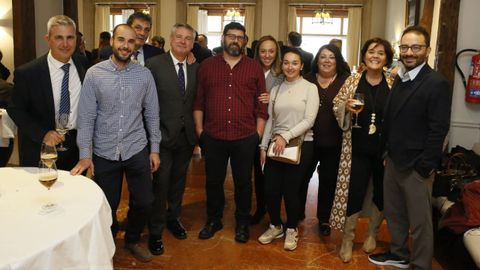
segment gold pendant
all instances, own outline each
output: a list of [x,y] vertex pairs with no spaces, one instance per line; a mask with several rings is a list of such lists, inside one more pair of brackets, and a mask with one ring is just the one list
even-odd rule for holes
[[368,134],[371,135],[375,133],[376,131],[376,127],[373,123],[369,125],[369,130]]

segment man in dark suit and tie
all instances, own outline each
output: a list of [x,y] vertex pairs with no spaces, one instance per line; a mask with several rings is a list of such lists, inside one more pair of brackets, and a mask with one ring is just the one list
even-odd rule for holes
[[146,60],[149,58],[164,53],[158,48],[153,46],[146,43],[150,33],[152,24],[152,20],[151,16],[142,12],[136,12],[128,17],[127,24],[129,25],[135,30],[136,34],[136,43],[135,52],[132,57],[142,65],[145,65]]
[[[67,16],[60,15],[50,18],[47,24],[48,32],[45,37],[50,49],[49,53],[17,68],[14,73],[14,87],[8,112],[19,129],[20,138],[19,153],[21,166],[39,166],[41,144],[55,145],[62,143],[69,150],[63,151],[58,151],[57,168],[65,170],[69,170],[74,167],[78,160],[79,153],[76,144],[76,127],[78,102],[85,69],[76,58],[72,56],[76,47],[76,26],[73,20]],[[70,115],[67,127],[69,131],[67,135],[63,136],[56,131],[59,113],[66,113]]]
[[[390,251],[383,253],[369,256],[369,261],[378,265],[388,265],[406,269],[411,265],[412,269],[431,269],[433,253],[433,231],[431,209],[431,185],[433,181],[433,172],[439,165],[450,123],[451,102],[449,85],[445,78],[430,68],[426,62],[431,49],[429,45],[430,38],[428,33],[423,27],[412,26],[405,29],[402,35],[400,46],[400,59],[403,65],[397,76],[386,104],[384,123],[383,138],[385,145],[384,211],[391,237]],[[409,250],[409,239],[410,235],[412,239],[412,251]]]
[[150,232],[149,247],[152,254],[159,255],[163,253],[162,232],[165,226],[178,239],[185,239],[187,235],[186,231],[179,219],[185,186],[187,170],[196,141],[192,111],[193,102],[196,92],[196,76],[198,63],[188,64],[187,59],[194,43],[194,30],[189,24],[175,24],[170,35],[170,51],[164,54],[153,57],[147,60],[146,65],[152,72],[156,85],[160,107],[160,126],[162,137],[160,148],[160,154],[162,161],[158,170],[154,174],[154,191],[155,199],[149,226]]

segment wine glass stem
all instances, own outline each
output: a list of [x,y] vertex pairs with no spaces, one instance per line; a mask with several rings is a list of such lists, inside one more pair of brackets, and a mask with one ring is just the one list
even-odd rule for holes
[[355,126],[358,126],[358,113],[356,113],[356,117]]

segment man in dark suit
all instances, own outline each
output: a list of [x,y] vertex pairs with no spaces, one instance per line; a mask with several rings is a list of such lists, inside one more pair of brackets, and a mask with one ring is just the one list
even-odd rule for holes
[[[368,256],[371,262],[380,265],[389,265],[407,269],[410,263],[413,269],[431,269],[433,253],[433,231],[431,209],[431,186],[433,179],[433,172],[439,165],[450,123],[451,100],[448,82],[438,73],[432,70],[426,62],[431,49],[429,45],[429,34],[423,27],[414,26],[406,28],[402,35],[400,49],[400,59],[403,65],[397,76],[386,104],[383,137],[385,144],[384,211],[391,237],[390,252]],[[412,252],[409,251],[409,236],[413,237]]]
[[195,30],[195,36],[196,34],[195,40],[192,51],[191,51],[196,59],[196,62],[200,63],[207,58],[212,56],[213,55],[211,50],[206,47],[201,46],[200,42],[199,41],[200,36],[204,37],[203,40],[207,40],[207,37],[204,35],[198,35],[198,34]]
[[[14,87],[8,113],[19,128],[20,140],[19,150],[21,166],[39,166],[41,144],[56,145],[62,142],[69,150],[58,152],[57,168],[65,170],[71,170],[78,161],[79,152],[76,143],[76,125],[78,101],[85,70],[78,59],[72,57],[76,47],[76,27],[74,21],[67,16],[60,15],[50,18],[47,24],[48,32],[45,37],[50,49],[49,53],[16,69],[14,73]],[[66,136],[60,135],[56,130],[56,121],[60,112],[69,114],[69,121],[67,127],[70,130]]]
[[302,60],[304,64],[304,66],[302,72],[303,75],[310,73],[313,60],[313,54],[309,52],[305,51],[300,47],[302,42],[302,37],[300,33],[296,32],[290,32],[288,35],[288,40],[290,47],[296,48],[300,51]]
[[128,17],[127,24],[129,25],[135,30],[136,34],[136,46],[135,48],[136,52],[131,56],[142,65],[145,65],[145,62],[147,59],[156,55],[162,54],[162,50],[146,43],[150,33],[152,24],[152,20],[151,16],[142,12],[136,12]]
[[159,255],[163,253],[162,231],[165,226],[178,239],[185,239],[187,235],[186,231],[179,219],[186,180],[187,171],[196,141],[192,111],[193,102],[196,92],[196,76],[198,63],[188,64],[187,58],[193,46],[194,38],[194,30],[189,24],[175,24],[170,35],[170,51],[164,54],[147,59],[146,65],[152,72],[156,84],[160,107],[160,126],[162,137],[160,148],[160,154],[162,161],[158,170],[154,174],[154,191],[155,199],[149,226],[150,232],[149,247],[152,254]]

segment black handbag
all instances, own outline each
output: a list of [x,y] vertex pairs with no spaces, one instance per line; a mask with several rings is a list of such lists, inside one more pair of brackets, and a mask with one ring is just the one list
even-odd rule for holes
[[446,196],[450,201],[457,202],[460,198],[464,185],[478,179],[478,172],[470,163],[466,161],[465,154],[461,152],[458,152],[450,155],[442,167],[442,169],[437,171],[434,180],[432,190],[432,196],[435,197]]

